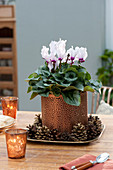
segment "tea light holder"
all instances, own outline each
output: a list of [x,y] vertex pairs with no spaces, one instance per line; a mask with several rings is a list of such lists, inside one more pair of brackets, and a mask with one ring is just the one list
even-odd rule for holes
[[16,118],[17,111],[18,101],[18,97],[2,97],[1,100],[2,107],[3,113],[3,115],[6,115],[14,118],[15,120]]
[[25,157],[26,146],[27,138],[27,130],[21,129],[10,129],[5,131],[6,136],[6,140],[7,148],[8,157],[13,159],[17,159]]

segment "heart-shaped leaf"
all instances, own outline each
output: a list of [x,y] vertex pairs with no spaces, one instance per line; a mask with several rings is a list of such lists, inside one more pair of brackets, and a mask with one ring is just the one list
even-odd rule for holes
[[37,96],[39,94],[37,92],[33,92],[31,95],[30,101],[31,100]]
[[64,77],[66,80],[72,82],[70,81],[74,81],[78,79],[78,78],[75,72],[71,71],[69,71],[65,73],[65,77]]
[[62,94],[64,101],[68,104],[76,106],[79,106],[80,104],[81,98],[80,100],[80,95],[79,91],[75,90],[73,91],[66,92],[68,91],[64,92],[62,92]]
[[28,93],[32,91],[32,86],[29,86],[27,92]]
[[87,91],[94,92],[94,89],[93,88],[89,86],[85,86],[84,89],[84,91]]
[[57,85],[53,85],[51,89],[51,90],[56,97],[60,96],[61,92],[61,90]]

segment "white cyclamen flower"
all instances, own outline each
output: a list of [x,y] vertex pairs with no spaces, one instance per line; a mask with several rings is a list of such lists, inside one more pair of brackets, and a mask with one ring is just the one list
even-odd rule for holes
[[67,49],[67,56],[69,53],[70,59],[73,58],[74,60],[76,53],[77,52],[73,49],[73,45],[68,51]]
[[50,52],[54,55],[56,55],[57,51],[57,42],[55,41],[51,41],[50,45],[49,43],[50,48]]
[[42,58],[47,59],[49,56],[48,52],[49,50],[50,49],[45,46],[44,45],[41,51]]
[[48,66],[50,73],[53,68],[53,64],[54,63],[50,62],[49,61]]
[[78,60],[85,61],[88,55],[87,53],[87,49],[82,47],[81,48],[77,47],[75,48],[76,54],[75,60],[80,61]]
[[75,57],[74,61],[78,61],[79,60],[77,56],[79,52],[80,48],[78,46],[76,47],[75,48]]
[[51,62],[56,62],[58,59],[56,56],[51,53],[49,57]]
[[62,40],[60,39],[57,43],[57,52],[58,58],[62,58],[62,60],[65,54],[66,49],[65,51],[65,49],[67,40]]
[[[55,56],[51,53],[49,57],[50,61],[49,60],[48,66],[50,71],[50,73],[53,68],[55,69],[58,67],[60,62],[56,56]],[[54,67],[55,65],[55,68]]]

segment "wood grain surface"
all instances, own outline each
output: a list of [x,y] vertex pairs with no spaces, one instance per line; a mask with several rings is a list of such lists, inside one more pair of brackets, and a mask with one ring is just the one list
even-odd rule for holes
[[[19,159],[9,159],[7,155],[6,142],[4,133],[0,134],[0,170],[28,170],[58,170],[59,167],[64,164],[86,154],[91,154],[97,156],[102,153],[104,152],[108,152],[110,154],[110,158],[113,159],[113,115],[99,115],[103,123],[106,127],[104,132],[101,138],[97,141],[93,142],[89,144],[78,144],[80,145],[74,144],[70,144],[66,145],[62,144],[51,144],[45,143],[31,142],[27,142],[26,154],[25,158]],[[16,124],[13,128],[17,127],[20,128],[26,128],[27,125],[33,123],[35,114],[39,113],[37,112],[23,111],[18,111],[17,120],[16,119]]]

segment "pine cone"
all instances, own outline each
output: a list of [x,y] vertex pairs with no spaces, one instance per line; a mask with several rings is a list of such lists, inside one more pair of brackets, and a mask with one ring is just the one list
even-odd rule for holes
[[59,133],[57,139],[57,140],[62,141],[69,141],[70,139],[70,134],[67,132],[62,132],[64,133]]
[[29,138],[40,140],[60,141],[81,141],[90,140],[95,138],[101,133],[102,129],[102,123],[98,116],[91,116],[91,114],[88,118],[88,125],[86,126],[80,123],[79,123],[76,125],[74,125],[72,131],[70,135],[68,132],[62,132],[64,133],[58,132],[58,130],[57,129],[53,129],[51,130],[46,126],[42,125],[42,120],[39,113],[39,115],[35,115],[35,120],[33,125],[31,125],[27,126],[28,130],[28,134]]
[[34,124],[36,124],[38,126],[42,126],[42,122],[41,115],[39,114],[37,115],[35,115],[35,119]]
[[46,127],[48,126],[39,126],[38,128],[37,126],[37,131],[35,137],[36,139],[41,140],[48,140],[49,138],[50,130]]
[[87,140],[87,131],[85,125],[84,125],[80,123],[76,124],[78,125],[73,126],[73,127],[72,131],[71,136],[74,141],[82,141]]
[[36,130],[36,126],[34,125],[31,126],[30,124],[28,127],[27,125],[28,130],[28,134],[29,138],[34,139],[35,138]]
[[101,132],[102,130],[102,123],[100,119],[99,120],[98,116],[92,116],[90,115],[88,119],[87,133],[88,139],[89,140],[96,138]]

